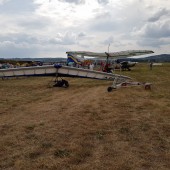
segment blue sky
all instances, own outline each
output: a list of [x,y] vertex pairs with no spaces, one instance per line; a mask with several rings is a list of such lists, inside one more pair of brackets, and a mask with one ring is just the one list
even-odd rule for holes
[[118,0],[0,0],[0,57],[4,57],[8,58],[17,57],[66,57],[65,51],[81,51],[104,52],[108,50],[108,45],[110,44],[109,48],[110,52],[113,52],[129,50],[153,50],[155,54],[170,53],[170,0],[126,0],[122,1]]

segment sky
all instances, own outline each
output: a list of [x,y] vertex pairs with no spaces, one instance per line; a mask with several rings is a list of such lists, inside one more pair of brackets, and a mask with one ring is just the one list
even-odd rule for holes
[[19,58],[34,57],[38,58],[43,57],[66,57],[66,51],[71,51],[112,52],[116,52],[130,50],[153,50],[157,54],[170,54],[170,0],[0,0],[0,58]]

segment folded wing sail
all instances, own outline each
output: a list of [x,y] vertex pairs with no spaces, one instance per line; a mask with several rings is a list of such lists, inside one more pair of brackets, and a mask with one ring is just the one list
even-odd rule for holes
[[78,55],[84,56],[95,57],[116,57],[114,58],[119,57],[127,57],[136,56],[148,54],[154,53],[153,51],[149,50],[130,50],[126,51],[114,52],[106,53],[108,52],[100,53],[96,52],[80,51],[70,51],[66,52],[67,54]]

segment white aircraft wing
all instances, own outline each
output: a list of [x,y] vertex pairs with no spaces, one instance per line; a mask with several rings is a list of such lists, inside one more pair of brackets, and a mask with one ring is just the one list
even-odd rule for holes
[[106,53],[108,52],[100,53],[95,52],[81,51],[70,51],[66,52],[67,54],[78,55],[84,56],[95,57],[128,57],[141,55],[154,53],[153,51],[149,50],[128,50],[128,51],[112,52]]
[[104,57],[108,56],[104,53],[88,52],[89,51],[69,51],[67,52],[66,53],[66,54],[70,54],[75,56],[76,55],[86,56],[93,57]]
[[109,73],[98,71],[80,68],[71,67],[58,65],[50,65],[48,66],[40,66],[26,67],[14,68],[4,69],[0,69],[0,78],[12,77],[25,76],[56,76],[56,74],[63,76],[69,77],[71,76],[75,77],[88,78],[96,79],[113,81],[116,77],[117,78],[124,80],[131,80],[131,78],[127,76]]

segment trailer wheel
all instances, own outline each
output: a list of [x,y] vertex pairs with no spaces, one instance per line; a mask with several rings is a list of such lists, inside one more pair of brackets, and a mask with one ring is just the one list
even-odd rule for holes
[[149,84],[145,85],[145,90],[151,90],[151,86],[152,85]]
[[64,82],[60,80],[58,81],[52,86],[57,87],[62,87],[64,84]]
[[120,85],[122,86],[127,86],[127,83],[125,82]]
[[69,85],[68,81],[64,80],[65,87],[68,88],[69,86]]
[[111,92],[113,88],[112,87],[108,87],[107,91],[110,92]]

